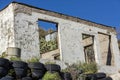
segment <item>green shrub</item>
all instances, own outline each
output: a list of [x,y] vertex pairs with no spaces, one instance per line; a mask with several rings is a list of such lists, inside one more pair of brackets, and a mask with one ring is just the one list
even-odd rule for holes
[[32,58],[26,61],[29,62],[39,62],[39,58],[35,57]]
[[59,77],[59,73],[55,72],[54,73],[48,72],[44,75],[44,76],[42,80],[61,80],[60,75]]
[[10,69],[8,72],[8,75],[11,76],[15,76],[15,70],[14,69]]
[[21,61],[21,59],[17,57],[11,57],[10,60],[13,61]]
[[49,61],[44,64],[56,64],[56,62],[54,61]]
[[84,73],[96,73],[97,71],[97,67],[96,63],[84,63],[80,66],[78,66],[82,68],[80,69],[82,69]]
[[82,70],[84,74],[89,73],[96,73],[97,71],[97,67],[96,63],[80,63],[78,64],[74,64],[70,65],[65,69],[61,71],[66,72],[70,72],[72,76],[73,80],[77,80],[79,76],[79,71]]
[[1,58],[4,58],[8,56],[5,51],[4,53],[3,51],[2,55],[0,55]]
[[40,38],[40,52],[41,54],[47,52],[54,50],[58,48],[57,41],[57,40],[50,41],[46,41],[44,38]]

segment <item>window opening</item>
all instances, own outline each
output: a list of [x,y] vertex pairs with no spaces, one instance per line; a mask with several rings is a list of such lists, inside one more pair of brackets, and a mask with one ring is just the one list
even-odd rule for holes
[[85,61],[88,63],[95,62],[94,48],[93,44],[94,46],[94,36],[85,34],[82,34],[82,38],[84,47]]
[[[51,51],[56,54],[60,54],[59,53],[55,53],[54,50],[56,51],[58,48],[58,29],[57,31],[58,27],[57,29],[57,23],[50,22],[48,21],[40,20],[38,21],[39,29],[39,33],[40,47],[40,54],[46,54],[47,55],[52,54]],[[53,57],[54,59],[54,56]]]

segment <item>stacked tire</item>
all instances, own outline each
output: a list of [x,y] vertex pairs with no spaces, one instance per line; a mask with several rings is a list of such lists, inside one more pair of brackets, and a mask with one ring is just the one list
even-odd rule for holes
[[29,63],[29,67],[31,70],[31,75],[34,80],[42,79],[42,78],[44,75],[46,71],[44,64],[43,64],[39,62],[34,62],[36,63]]
[[15,80],[14,77],[8,76],[6,76],[0,79],[1,80]]
[[32,78],[30,77],[23,77],[22,80],[32,80]]
[[52,72],[56,72],[60,73],[61,69],[61,67],[59,65],[55,64],[49,64],[45,65],[45,66],[47,70],[48,71]]
[[67,79],[65,80],[71,80],[70,77],[70,73],[66,73],[63,75],[61,75],[61,67],[59,65],[55,64],[48,64],[44,66],[45,65],[39,62],[29,63],[28,63],[21,61],[9,61],[9,60],[4,58],[0,58],[0,80],[42,80],[43,77],[47,71],[49,71],[51,75],[52,74],[55,72],[56,74],[56,71],[62,80],[63,80]]
[[72,80],[71,74],[69,73],[65,73],[61,72],[61,67],[59,65],[55,64],[49,64],[45,65],[47,71],[51,72],[51,74],[55,72],[59,73],[59,74],[61,78],[61,80]]
[[113,80],[113,79],[109,77],[105,77],[107,78],[97,79],[100,80]]
[[[46,64],[45,67],[47,71],[47,73],[45,74],[49,75],[47,74],[54,75],[55,75],[56,78],[61,79],[62,79],[62,76],[60,75],[61,71],[60,73],[61,69],[61,67],[59,65],[55,64]],[[45,75],[45,76],[46,76],[46,75]]]
[[95,74],[84,74],[86,75],[86,79],[84,80],[97,80],[97,78]]
[[106,78],[106,74],[104,73],[97,73],[95,74],[97,79],[101,79]]
[[26,62],[20,61],[14,61],[13,63],[13,67],[15,71],[16,77],[16,79],[22,79],[22,78],[27,76],[27,74],[28,66]]
[[64,74],[63,80],[72,80],[71,74],[67,72],[65,73]]
[[10,66],[9,60],[2,58],[0,58],[0,78],[1,78],[7,75],[9,70],[9,66]]
[[84,74],[86,75],[86,79],[84,80],[112,80],[112,78],[106,76],[106,74],[102,72],[98,72],[100,73],[90,74]]
[[102,72],[97,73],[95,74],[97,79],[98,80],[112,80],[112,78],[106,76],[106,74]]

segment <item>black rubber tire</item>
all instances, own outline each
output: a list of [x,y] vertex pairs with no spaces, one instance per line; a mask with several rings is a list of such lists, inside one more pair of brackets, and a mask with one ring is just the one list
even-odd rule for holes
[[113,80],[113,79],[109,77],[105,77],[107,78],[97,79],[98,80]]
[[29,68],[34,69],[45,70],[45,68],[44,64],[43,64],[39,62],[33,62],[35,63],[30,63],[28,64]]
[[30,77],[26,77],[22,78],[22,80],[32,80],[32,78]]
[[71,77],[71,74],[67,72],[65,74],[64,72],[64,77]]
[[8,73],[8,69],[3,68],[5,67],[0,67],[0,77],[6,76]]
[[13,61],[13,67],[16,68],[21,68],[25,69],[28,68],[28,64],[26,62],[20,61]]
[[59,74],[61,78],[61,80],[64,80],[64,72],[60,72]]
[[45,66],[48,72],[49,71],[53,71],[60,72],[61,71],[61,67],[59,65],[55,64],[49,64],[45,65]]
[[32,78],[33,78],[37,79],[36,78],[38,79],[43,77],[45,73],[46,72],[44,72],[41,70],[32,70]]
[[8,76],[6,76],[0,79],[1,80],[15,80],[14,77]]
[[9,69],[13,69],[13,62],[11,61],[9,61]]
[[97,80],[98,79],[106,78],[106,74],[104,73],[96,73]]
[[64,80],[72,80],[72,77],[70,73],[66,72],[65,74],[64,72]]
[[72,78],[64,78],[64,80],[72,80]]
[[9,60],[4,58],[0,58],[0,66],[2,67],[9,68]]
[[16,76],[19,78],[26,77],[27,75],[27,69],[18,68],[14,68]]
[[86,79],[84,80],[97,80],[96,74],[84,74],[86,75]]

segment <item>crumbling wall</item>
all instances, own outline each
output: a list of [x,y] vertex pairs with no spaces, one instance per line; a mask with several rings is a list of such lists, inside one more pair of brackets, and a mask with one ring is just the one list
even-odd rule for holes
[[41,58],[44,59],[55,60],[55,55],[59,56],[59,49],[57,49],[52,51],[51,51],[41,54]]
[[0,12],[0,55],[4,52],[6,51],[7,47],[15,47],[14,40],[15,40],[14,37],[14,17],[13,10],[13,6],[11,3],[8,7],[1,11]]
[[18,5],[13,6],[15,7],[15,12],[14,10],[15,18],[15,26],[14,24],[15,32],[15,46],[19,48],[21,48],[21,57],[23,60],[27,60],[33,58],[40,58],[40,54],[39,41],[39,36],[38,27],[37,18],[30,14],[22,12],[25,10],[27,11],[25,12],[29,11],[29,7],[28,9],[24,8],[23,7],[21,12],[19,12],[19,8],[22,8],[18,6],[20,5],[16,6]]
[[[75,63],[79,61],[81,61],[85,62],[84,46],[85,44],[82,39],[82,34],[88,34],[93,36],[94,37],[93,41],[94,45],[93,45],[95,56],[95,60],[100,66],[102,63],[102,58],[101,54],[99,37],[98,33],[100,32],[104,34],[111,35],[112,35],[116,36],[115,31],[113,28],[107,27],[103,25],[98,24],[83,20],[81,20],[77,18],[73,18],[73,17],[60,14],[57,13],[44,10],[35,8],[33,7],[22,5],[17,3],[13,4],[15,5],[15,33],[16,43],[15,41],[16,46],[21,48],[23,50],[22,53],[22,58],[32,57],[39,54],[39,43],[38,26],[37,21],[40,20],[51,21],[49,22],[57,23],[58,25],[58,41],[60,53],[60,59],[65,62],[70,64]],[[113,54],[117,53],[113,51],[114,52]],[[118,38],[113,38],[116,39]]]
[[[101,69],[104,68],[106,71],[108,66],[108,65],[104,64],[106,63],[105,57],[104,59],[103,55],[107,56],[106,53],[108,48],[111,47],[110,48],[112,52],[112,56],[114,60],[112,60],[114,64],[110,69],[111,71],[114,67],[114,69],[118,69],[116,71],[120,70],[120,65],[119,61],[120,57],[119,52],[117,41],[116,32],[114,28],[110,28],[110,27],[99,24],[92,22],[84,20],[78,18],[65,15],[54,12],[49,11],[41,9],[36,8],[29,6],[17,3],[12,3],[12,4],[7,7],[9,8],[7,8],[1,12],[0,13],[0,53],[5,51],[7,47],[16,47],[21,48],[21,57],[24,61],[25,60],[35,57],[40,57],[39,39],[38,24],[38,20],[43,20],[52,22],[58,24],[58,41],[60,53],[60,59],[66,63],[72,64],[73,63],[81,62],[85,62],[84,46],[89,44],[89,41],[86,42],[86,45],[82,38],[82,34],[92,35],[93,37],[92,43],[94,43],[93,46],[95,57],[95,61]],[[104,35],[101,39],[100,37],[102,36],[98,34],[100,33],[111,36],[111,41],[111,42],[110,46],[106,45],[108,44],[110,42],[107,42],[108,40],[110,41],[110,39],[107,38],[105,42],[106,46],[105,47],[103,42],[102,44],[101,42],[105,36]],[[103,52],[103,46],[105,50]],[[101,67],[104,66],[106,67]]]

